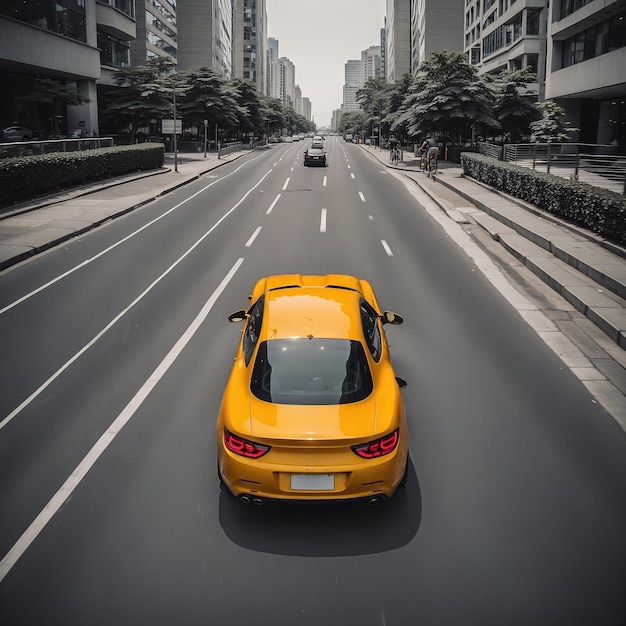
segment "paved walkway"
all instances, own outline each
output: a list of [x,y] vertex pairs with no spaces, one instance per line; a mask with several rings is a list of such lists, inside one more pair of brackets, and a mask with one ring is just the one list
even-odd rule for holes
[[[454,220],[460,223],[471,221],[480,225],[497,241],[604,331],[617,344],[626,350],[626,250],[606,242],[586,231],[563,223],[531,206],[513,200],[463,176],[459,165],[440,161],[440,172],[431,180],[419,170],[419,161],[409,153],[404,153],[405,160],[394,168],[411,178]],[[106,221],[135,209],[196,179],[208,172],[249,152],[244,150],[218,159],[216,153],[179,155],[176,172],[171,154],[159,171],[125,176],[102,183],[96,183],[37,199],[0,211],[0,271],[31,256],[96,227]],[[363,150],[389,168],[388,152],[362,146]],[[447,189],[455,193],[442,193]]]

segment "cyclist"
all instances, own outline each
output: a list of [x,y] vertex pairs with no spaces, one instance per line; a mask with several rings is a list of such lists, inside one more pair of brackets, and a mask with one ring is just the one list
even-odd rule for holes
[[428,166],[427,170],[430,171],[433,167],[433,159],[436,163],[440,152],[439,147],[437,143],[434,139],[429,136],[427,136],[420,148],[420,150],[425,151],[428,161]]
[[397,164],[400,159],[399,140],[393,136],[389,138],[390,158],[391,162]]

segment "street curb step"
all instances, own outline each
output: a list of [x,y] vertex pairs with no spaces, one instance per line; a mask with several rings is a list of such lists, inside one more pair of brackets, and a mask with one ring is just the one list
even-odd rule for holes
[[599,283],[584,272],[580,271],[541,246],[534,243],[496,219],[480,211],[471,212],[471,217],[496,241],[502,244],[505,249],[516,258],[545,283],[568,301],[572,306],[596,325],[621,348],[626,349],[626,300],[613,293],[604,292],[598,288]]
[[[570,225],[562,224],[557,220],[551,220],[550,216],[539,215],[536,210],[529,213],[527,209],[508,200],[500,194],[495,194],[499,201],[494,201],[494,194],[486,189],[482,191],[464,190],[463,178],[456,181],[455,185],[449,184],[439,177],[436,181],[441,183],[467,200],[486,214],[589,277],[595,282],[622,298],[626,298],[626,262],[622,256],[623,250],[616,246],[605,247],[589,239],[589,234],[578,234],[577,230]],[[467,180],[468,188],[477,183]],[[563,230],[564,226],[569,232]]]

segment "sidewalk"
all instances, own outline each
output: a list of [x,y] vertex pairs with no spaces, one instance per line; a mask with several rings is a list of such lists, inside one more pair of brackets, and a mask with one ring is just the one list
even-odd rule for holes
[[0,271],[98,226],[107,221],[124,214],[199,178],[204,174],[250,152],[242,151],[217,158],[217,153],[179,154],[176,165],[172,154],[166,154],[164,166],[159,170],[122,176],[64,191],[18,204],[8,208],[0,208]]
[[[626,250],[608,243],[591,233],[564,223],[532,206],[514,200],[463,176],[459,165],[441,161],[439,173],[431,180],[419,170],[419,160],[409,153],[404,153],[405,160],[394,168],[414,180],[456,223],[477,223],[518,259],[606,333],[618,345],[626,350]],[[0,271],[89,230],[111,219],[126,213],[199,178],[203,174],[249,153],[245,151],[218,158],[216,154],[180,154],[175,172],[172,155],[166,155],[166,164],[158,171],[129,175],[40,198],[0,211]],[[389,168],[388,152],[361,146],[367,154]]]
[[[485,229],[494,240],[500,242],[504,248],[596,325],[619,346],[626,349],[626,249],[606,241],[590,232],[567,223],[526,203],[512,198],[463,176],[461,165],[441,161],[434,179],[429,178],[419,169],[419,159],[405,152],[403,162],[394,167],[389,163],[388,152],[364,147],[366,152],[388,167],[396,169],[416,182],[450,218],[459,223],[475,223]],[[453,191],[453,194],[442,193],[445,189]]]

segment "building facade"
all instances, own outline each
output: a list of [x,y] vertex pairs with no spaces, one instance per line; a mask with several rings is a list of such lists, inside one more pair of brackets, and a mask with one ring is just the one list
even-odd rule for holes
[[131,58],[131,66],[143,65],[147,60],[157,57],[169,57],[175,62],[177,58],[177,36],[176,0],[135,0],[136,8],[136,39],[130,42]]
[[[36,136],[46,136],[99,133],[97,83],[109,80],[114,70],[131,65],[130,42],[136,37],[135,4],[134,0],[111,0],[100,2],[93,0],[40,0],[36,2],[0,2],[0,126],[20,124],[31,128]],[[37,99],[38,80],[54,80],[76,89],[89,102],[74,106],[46,103]]]
[[233,56],[232,39],[232,5],[231,0],[184,0],[177,5],[178,58],[178,69],[182,70],[197,67],[208,67],[227,79],[232,78],[232,60]]
[[386,7],[386,44],[385,65],[386,77],[389,82],[393,83],[400,80],[404,74],[411,73],[411,0],[387,0]]
[[463,24],[465,0],[438,0],[434,3],[430,0],[411,0],[411,70],[414,75],[422,62],[429,60],[433,52],[447,51],[454,52],[462,52],[464,48],[464,31]]
[[233,76],[249,80],[254,83],[258,92],[262,94],[267,94],[268,78],[267,74],[268,60],[267,17],[265,0],[233,0]]
[[464,50],[470,63],[476,66],[480,74],[489,73],[496,74],[503,70],[512,70],[530,66],[538,78],[538,82],[530,87],[542,100],[545,87],[546,51],[547,0],[466,0],[464,19]]
[[362,73],[361,82],[363,85],[371,78],[377,78],[381,76],[381,51],[380,46],[371,46],[361,52],[361,63]]
[[547,99],[553,99],[565,109],[566,115],[572,126],[580,129],[574,138],[583,143],[608,144],[616,140],[620,146],[626,145],[626,5],[621,0],[576,0],[556,0],[550,7],[548,31],[548,50],[545,95]]

